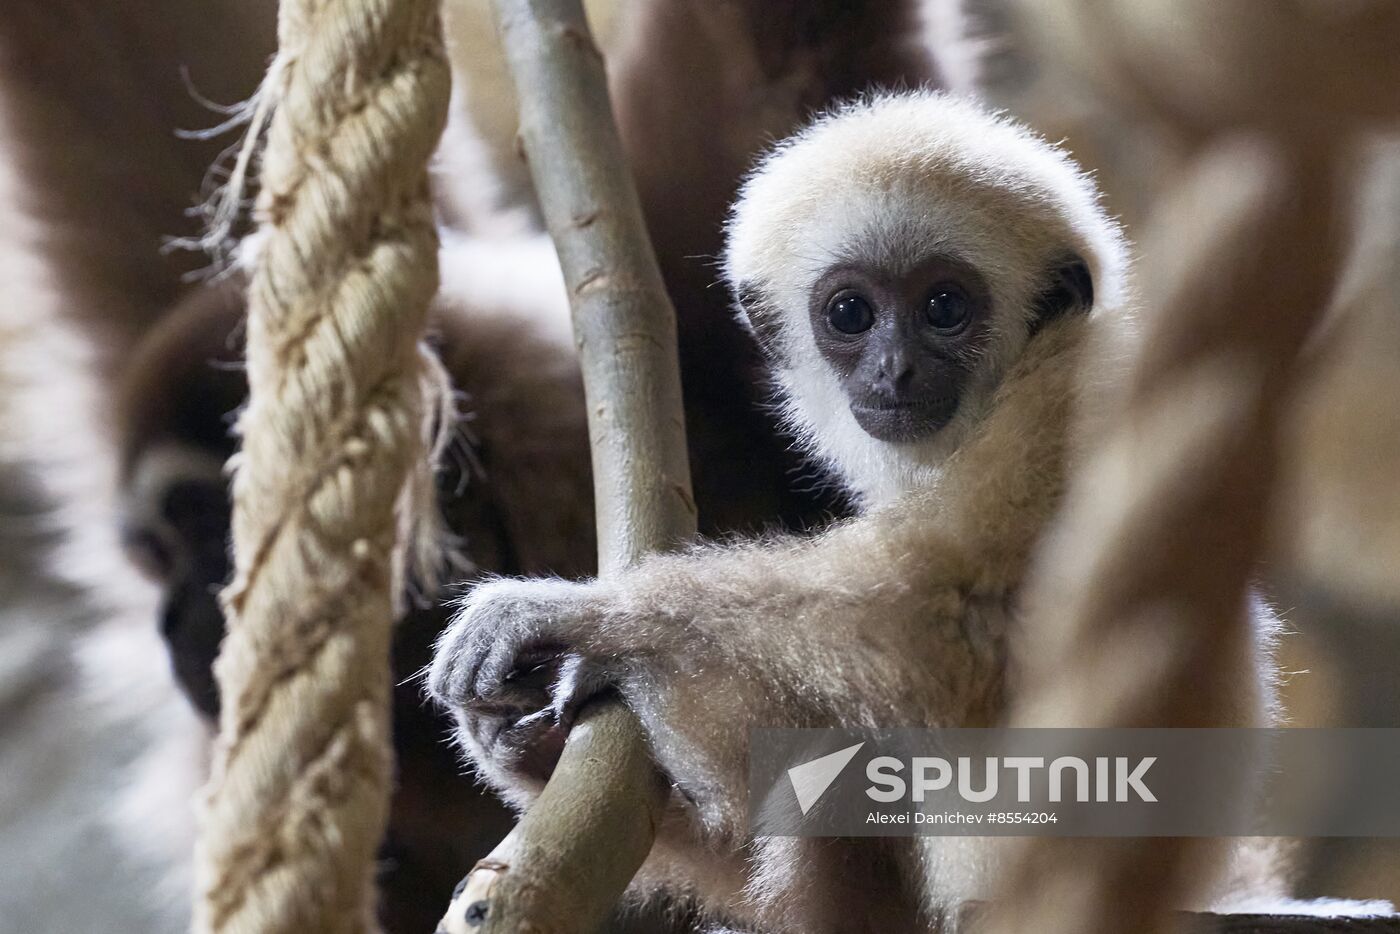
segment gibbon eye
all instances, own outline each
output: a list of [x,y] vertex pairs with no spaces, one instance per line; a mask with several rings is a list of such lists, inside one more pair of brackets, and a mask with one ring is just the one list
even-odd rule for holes
[[970,313],[970,303],[965,293],[955,286],[939,286],[927,303],[925,314],[928,321],[934,328],[945,331],[954,331],[960,329],[968,320]]
[[864,332],[872,326],[874,319],[873,311],[868,301],[860,295],[847,294],[837,297],[828,307],[827,314],[830,325],[837,331],[844,334],[852,335]]

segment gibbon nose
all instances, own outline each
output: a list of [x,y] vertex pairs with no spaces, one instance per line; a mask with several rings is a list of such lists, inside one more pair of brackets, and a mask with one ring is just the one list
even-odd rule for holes
[[902,396],[907,392],[913,379],[914,369],[910,356],[901,350],[894,350],[882,354],[877,364],[871,387],[879,395],[895,398]]

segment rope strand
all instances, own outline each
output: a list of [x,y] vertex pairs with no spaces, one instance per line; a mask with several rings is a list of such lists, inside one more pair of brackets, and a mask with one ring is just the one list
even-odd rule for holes
[[403,591],[403,528],[432,513],[428,436],[442,426],[443,375],[419,351],[429,302],[437,288],[437,243],[426,170],[445,121],[450,79],[433,0],[283,0],[272,109],[256,210],[262,241],[249,293],[248,360],[250,400],[238,423],[244,442],[233,474],[235,577],[223,596],[229,631],[215,669],[222,695],[220,735],[203,806],[195,930],[209,932],[374,932],[373,860],[386,822],[391,779],[389,647],[395,600]]

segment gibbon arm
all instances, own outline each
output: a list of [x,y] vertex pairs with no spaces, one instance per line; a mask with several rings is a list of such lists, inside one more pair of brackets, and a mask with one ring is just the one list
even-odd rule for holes
[[704,811],[707,787],[725,814],[745,784],[747,727],[963,723],[994,707],[987,692],[1000,692],[1003,627],[1032,546],[1058,491],[1076,342],[1085,319],[1075,317],[1046,329],[1004,385],[981,431],[951,460],[938,487],[909,495],[888,508],[846,521],[813,538],[786,537],[653,557],[609,581],[497,580],[474,590],[439,643],[429,685],[440,702],[458,712],[463,744],[491,779],[509,795],[529,794],[553,763],[526,753],[556,721],[565,727],[580,704],[601,690],[618,689],[644,723],[661,766]]

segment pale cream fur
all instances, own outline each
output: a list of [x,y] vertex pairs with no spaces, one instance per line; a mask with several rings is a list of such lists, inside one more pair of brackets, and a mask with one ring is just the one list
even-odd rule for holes
[[827,267],[859,245],[860,258],[901,269],[936,251],[955,257],[987,273],[997,311],[994,347],[954,422],[925,443],[895,444],[872,440],[855,422],[836,377],[820,357],[810,328],[782,327],[774,373],[788,420],[808,447],[837,471],[869,503],[883,502],[935,480],[940,465],[984,415],[991,394],[1026,343],[1033,302],[1053,261],[1072,251],[1088,261],[1095,287],[1095,321],[1111,322],[1118,333],[1128,326],[1126,246],[1117,228],[1103,215],[1095,188],[1068,156],[1013,121],[991,115],[971,101],[943,94],[923,92],[880,97],[848,107],[817,122],[780,147],[747,182],[735,207],[726,256],[726,276],[743,291],[762,295],[749,314],[760,318],[806,307],[808,289]]
[[[1132,320],[1125,305],[1126,253],[1118,230],[1099,208],[1093,186],[1062,153],[1010,122],[953,97],[915,92],[857,103],[821,120],[776,151],[745,185],[731,224],[725,272],[766,342],[786,416],[801,438],[859,498],[865,512],[814,537],[787,537],[711,546],[651,559],[613,580],[587,582],[499,580],[475,589],[439,645],[430,685],[439,700],[460,713],[462,745],[490,781],[516,803],[527,803],[539,787],[494,759],[492,718],[465,708],[476,696],[492,696],[519,653],[544,642],[580,655],[599,680],[615,684],[642,722],[658,761],[681,793],[641,883],[693,892],[716,918],[767,931],[905,931],[945,921],[961,901],[987,895],[996,853],[976,840],[834,841],[748,837],[745,823],[749,729],[780,726],[992,726],[1004,713],[1009,643],[1018,624],[1017,597],[1036,542],[1057,507],[1071,450],[1070,418],[1079,392],[1102,381],[1095,352],[1112,371]],[[834,260],[906,267],[937,251],[975,265],[991,286],[995,336],[953,422],[930,442],[878,443],[859,429],[814,344],[807,310],[809,289]],[[1070,310],[1031,336],[1033,307],[1056,264],[1072,253],[1086,260],[1096,282],[1094,308]],[[556,704],[581,687],[566,676],[555,688]]]

